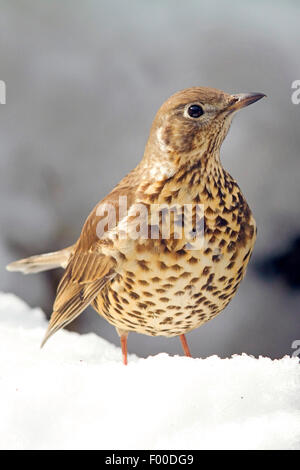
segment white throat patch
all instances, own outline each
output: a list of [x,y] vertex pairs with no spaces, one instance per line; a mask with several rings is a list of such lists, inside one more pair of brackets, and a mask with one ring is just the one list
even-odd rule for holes
[[162,137],[162,127],[159,127],[157,130],[156,135],[159,146],[161,151],[166,153],[166,152],[170,151],[170,149],[165,143]]
[[159,148],[160,152],[160,155],[156,156],[153,155],[151,168],[150,169],[150,177],[158,181],[171,177],[175,174],[176,170],[174,164],[170,160],[169,156],[170,148],[165,143],[162,137],[162,127],[157,129],[156,135]]

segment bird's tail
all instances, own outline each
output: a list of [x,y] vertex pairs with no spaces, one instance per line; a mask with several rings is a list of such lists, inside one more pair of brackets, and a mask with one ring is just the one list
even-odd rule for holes
[[75,247],[71,246],[59,251],[55,252],[38,255],[33,256],[10,263],[6,268],[8,271],[21,272],[24,274],[32,273],[36,273],[53,269],[60,267],[65,268],[67,265],[74,248]]

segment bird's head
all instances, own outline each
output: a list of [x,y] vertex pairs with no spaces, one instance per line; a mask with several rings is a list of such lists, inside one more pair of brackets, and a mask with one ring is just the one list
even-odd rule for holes
[[261,93],[229,94],[216,89],[203,87],[192,87],[178,92],[169,98],[160,108],[153,122],[148,143],[148,151],[159,153],[162,157],[182,163],[189,160],[194,154],[198,158],[204,155],[217,153],[229,129],[233,115],[239,110],[265,96]]

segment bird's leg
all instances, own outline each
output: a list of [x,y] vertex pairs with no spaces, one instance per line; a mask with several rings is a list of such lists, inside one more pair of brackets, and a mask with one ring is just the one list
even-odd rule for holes
[[186,338],[184,334],[180,335],[180,338],[184,352],[187,357],[192,357],[190,352],[188,344]]
[[121,346],[122,350],[123,364],[126,365],[127,365],[127,335],[122,335],[120,338]]
[[127,365],[127,343],[128,331],[122,330],[118,328],[116,328],[118,335],[119,333],[121,346],[122,352],[123,364],[126,365]]

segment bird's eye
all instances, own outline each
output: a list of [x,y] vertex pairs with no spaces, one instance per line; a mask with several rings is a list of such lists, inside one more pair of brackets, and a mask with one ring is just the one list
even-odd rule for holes
[[198,118],[202,115],[204,114],[203,108],[199,105],[198,104],[194,104],[190,106],[189,105],[188,111],[187,109],[188,115],[192,118]]

